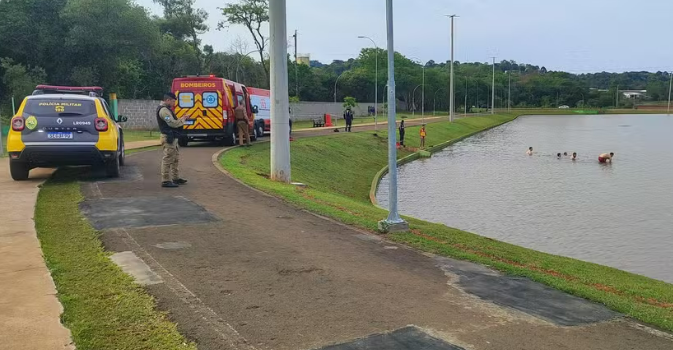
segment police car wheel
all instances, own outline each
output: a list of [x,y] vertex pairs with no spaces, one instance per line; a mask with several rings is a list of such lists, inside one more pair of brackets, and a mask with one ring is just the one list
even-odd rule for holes
[[120,146],[119,163],[120,166],[124,166],[125,164],[125,147],[123,141],[122,141]]
[[120,162],[119,157],[114,157],[114,159],[108,161],[105,165],[106,176],[111,178],[115,178],[119,177],[120,173]]
[[257,128],[253,128],[253,135],[251,137],[251,141],[256,141],[258,137],[258,132]]
[[10,161],[10,172],[12,179],[16,181],[20,181],[27,180],[29,176],[29,173],[30,169],[27,164],[20,162],[14,162]]
[[264,127],[263,125],[259,125],[258,128],[258,137],[263,137],[264,135]]

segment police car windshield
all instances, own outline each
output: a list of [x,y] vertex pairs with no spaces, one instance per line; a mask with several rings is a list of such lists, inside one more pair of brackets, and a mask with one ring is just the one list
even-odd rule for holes
[[68,99],[28,99],[24,108],[24,114],[47,117],[50,116],[59,117],[94,115],[96,114],[96,110],[94,102],[90,100]]

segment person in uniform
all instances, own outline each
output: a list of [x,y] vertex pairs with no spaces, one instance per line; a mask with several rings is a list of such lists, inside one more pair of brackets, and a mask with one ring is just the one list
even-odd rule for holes
[[179,161],[178,138],[183,127],[186,116],[182,118],[177,118],[172,109],[176,101],[176,96],[172,93],[166,93],[157,109],[156,115],[157,121],[161,134],[161,142],[163,153],[161,168],[162,183],[161,186],[167,188],[174,188],[187,183],[188,181],[179,177]]
[[399,127],[400,143],[401,146],[404,147],[405,129],[405,123],[403,119],[400,123]]
[[354,116],[350,106],[349,106],[344,113],[344,118],[346,122],[346,126],[345,131],[347,132],[351,132],[352,124]]
[[238,129],[239,143],[240,147],[244,145],[244,138],[245,140],[245,146],[247,147],[251,146],[251,143],[249,131],[249,121],[247,117],[246,112],[245,102],[240,98],[238,106],[234,109],[236,124]]

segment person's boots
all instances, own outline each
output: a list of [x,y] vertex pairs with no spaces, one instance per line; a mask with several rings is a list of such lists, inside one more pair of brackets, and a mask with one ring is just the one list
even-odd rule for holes
[[164,181],[163,183],[162,181],[161,187],[166,188],[174,188],[179,187],[179,185],[171,181]]
[[184,179],[180,178],[176,179],[175,178],[172,182],[175,184],[179,185],[183,185],[187,183],[188,181]]

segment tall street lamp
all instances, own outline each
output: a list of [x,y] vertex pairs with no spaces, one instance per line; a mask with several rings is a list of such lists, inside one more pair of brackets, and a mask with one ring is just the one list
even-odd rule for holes
[[[415,115],[415,92],[417,89],[417,88],[422,86],[422,84],[418,84],[413,90],[412,95],[412,104],[413,108],[412,111],[412,115]],[[423,115],[422,117],[424,118]]]
[[670,115],[671,113],[671,88],[673,88],[673,72],[671,72],[671,79],[669,83],[668,84],[668,107],[666,110],[666,114]]
[[393,101],[392,105],[388,102],[388,146],[389,196],[389,214],[387,219],[383,220],[378,223],[378,227],[381,232],[390,232],[407,231],[409,228],[407,223],[399,216],[397,198],[397,158],[396,143],[397,139],[396,134],[396,110],[395,101],[394,56],[395,52],[394,47],[393,20],[393,0],[386,0],[387,43],[388,73],[388,101]]
[[436,98],[437,94],[439,91],[444,90],[444,88],[440,88],[434,93],[433,104],[433,116],[436,115]]
[[[424,98],[425,78],[425,64],[422,64],[422,62],[419,58],[409,57],[417,61],[418,64],[421,65],[422,69],[422,121],[424,124]],[[415,110],[415,103],[414,105],[414,112]],[[415,100],[415,94],[414,96],[414,102]]]
[[492,57],[493,61],[493,68],[492,73],[493,71],[492,82],[492,93],[491,110],[491,114],[494,114],[495,110],[495,58],[497,57]]
[[455,104],[454,81],[454,18],[458,16],[454,14],[455,15],[446,15],[451,18],[451,41],[450,74],[450,104],[449,119],[452,123],[454,116]]
[[358,36],[358,38],[363,39],[369,39],[374,45],[376,49],[376,53],[375,76],[375,108],[374,112],[375,132],[378,130],[377,126],[378,104],[378,53],[379,49],[377,45],[373,39],[369,37],[365,36]]

